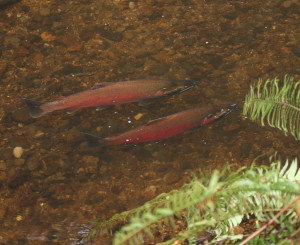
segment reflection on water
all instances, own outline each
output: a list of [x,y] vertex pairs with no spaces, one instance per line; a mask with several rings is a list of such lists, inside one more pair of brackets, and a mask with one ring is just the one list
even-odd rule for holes
[[[158,142],[126,146],[115,146],[96,149],[83,148],[83,138],[80,132],[87,132],[103,137],[126,131],[154,119],[191,108],[229,102],[242,103],[250,84],[261,78],[280,77],[287,73],[293,75],[299,74],[299,4],[295,1],[253,1],[249,2],[189,0],[103,1],[44,1],[24,0],[0,11],[0,73],[1,87],[0,130],[1,139],[0,146],[0,242],[8,244],[38,244],[42,241],[55,241],[61,244],[74,244],[89,231],[90,221],[104,220],[119,212],[136,207],[159,194],[182,186],[198,168],[208,174],[215,169],[222,169],[226,163],[233,166],[247,165],[258,155],[280,152],[282,157],[298,155],[298,145],[292,137],[286,137],[276,129],[263,128],[241,117],[239,109],[223,120],[211,125]],[[20,97],[30,98],[40,101],[53,101],[60,97],[90,88],[97,83],[140,79],[142,78],[161,78],[192,79],[200,81],[200,85],[192,90],[143,107],[133,103],[117,106],[104,110],[84,109],[70,115],[61,110],[36,119],[31,118]],[[18,145],[25,150],[20,158],[15,158],[11,152]]]

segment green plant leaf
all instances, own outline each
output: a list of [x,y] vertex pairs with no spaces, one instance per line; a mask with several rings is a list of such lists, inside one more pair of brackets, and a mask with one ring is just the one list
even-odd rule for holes
[[272,127],[278,128],[286,134],[290,134],[294,136],[295,139],[300,140],[300,88],[299,90],[300,82],[293,82],[293,78],[286,75],[284,78],[283,84],[281,86],[279,79],[269,79],[263,83],[261,78],[256,85],[250,87],[250,92],[246,95],[243,110],[243,115],[248,117],[252,120],[258,122],[264,127],[266,123]]

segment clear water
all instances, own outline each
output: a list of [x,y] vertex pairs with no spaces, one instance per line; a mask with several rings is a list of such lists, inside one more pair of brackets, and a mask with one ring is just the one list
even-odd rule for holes
[[[214,124],[157,143],[126,146],[116,146],[88,150],[82,147],[83,139],[80,132],[88,132],[102,137],[122,132],[157,118],[190,108],[229,102],[242,103],[250,85],[262,78],[282,77],[287,73],[299,79],[300,70],[299,31],[299,1],[206,1],[202,0],[90,1],[44,1],[25,0],[0,11],[0,87],[1,91],[0,132],[2,140],[0,144],[0,241],[4,244],[40,244],[44,242],[63,244],[74,244],[89,231],[90,221],[103,221],[116,213],[136,207],[159,194],[179,187],[189,179],[192,173],[201,169],[205,175],[228,164],[234,167],[249,165],[257,155],[279,152],[282,158],[299,156],[298,143],[291,137],[285,136],[278,130],[258,125],[241,116],[241,107],[226,118]],[[139,79],[142,78],[161,78],[194,79],[199,81],[201,86],[145,107],[132,103],[103,110],[85,109],[70,115],[63,111],[55,112],[36,119],[29,118],[27,109],[20,99],[24,97],[45,102],[92,87],[96,83]],[[25,151],[20,159],[15,159],[12,153],[14,146],[22,146]],[[139,114],[143,116],[137,120],[133,117]]]

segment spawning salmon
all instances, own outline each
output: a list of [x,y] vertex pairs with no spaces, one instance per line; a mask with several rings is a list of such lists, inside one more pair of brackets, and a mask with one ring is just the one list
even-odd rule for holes
[[35,118],[39,117],[47,113],[62,109],[66,109],[70,112],[74,112],[82,108],[91,107],[98,107],[101,109],[115,105],[131,102],[139,102],[139,105],[146,105],[158,99],[183,92],[195,86],[199,85],[199,81],[189,80],[154,79],[143,79],[141,80],[136,80],[119,82],[101,83],[88,90],[73,94],[52,102],[42,103],[24,98],[22,99],[28,106],[30,115]]
[[168,138],[188,130],[191,130],[203,126],[221,119],[227,115],[237,107],[237,104],[220,104],[216,105],[191,109],[174,114],[151,121],[144,125],[132,129],[123,133],[104,138],[100,138],[93,135],[84,133],[88,146],[93,147],[109,145],[133,144],[146,142],[157,141]]

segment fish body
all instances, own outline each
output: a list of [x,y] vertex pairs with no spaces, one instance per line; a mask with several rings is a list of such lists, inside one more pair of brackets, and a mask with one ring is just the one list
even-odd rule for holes
[[38,117],[50,112],[58,110],[66,109],[71,112],[76,111],[82,108],[91,107],[96,107],[103,108],[115,105],[131,102],[138,102],[141,104],[147,104],[157,99],[171,95],[183,92],[199,84],[199,82],[192,80],[181,80],[159,79],[144,79],[142,80],[138,80],[108,83],[101,83],[95,86],[94,88],[70,95],[62,98],[56,101],[46,103],[42,103],[27,99],[23,99],[29,108],[30,115],[33,117]]
[[162,140],[181,133],[185,131],[194,129],[203,126],[221,119],[237,107],[237,104],[219,104],[221,105],[216,105],[199,108],[196,108],[184,111],[164,117],[151,121],[146,124],[136,128],[130,130],[120,134],[115,135],[105,138],[99,138],[95,136],[88,134],[84,134],[88,143],[88,145],[92,147],[104,145],[111,145],[132,144]]

